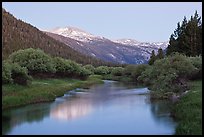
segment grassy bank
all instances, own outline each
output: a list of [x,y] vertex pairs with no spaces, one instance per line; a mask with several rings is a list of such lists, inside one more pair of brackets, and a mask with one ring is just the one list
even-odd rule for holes
[[202,80],[200,81],[193,81],[189,84],[191,84],[191,88],[190,91],[186,96],[182,97],[180,101],[178,101],[173,108],[173,112],[175,116],[175,118],[178,122],[178,125],[176,129],[176,134],[181,135],[201,135],[202,133]]
[[56,97],[61,96],[63,96],[66,91],[81,87],[82,88],[87,88],[94,84],[101,83],[102,83],[101,77],[96,75],[91,75],[88,79],[84,81],[73,79],[34,79],[31,84],[27,86],[23,86],[15,84],[12,84],[2,85],[2,109],[6,109],[7,108],[20,106],[28,104],[43,102],[53,101]]

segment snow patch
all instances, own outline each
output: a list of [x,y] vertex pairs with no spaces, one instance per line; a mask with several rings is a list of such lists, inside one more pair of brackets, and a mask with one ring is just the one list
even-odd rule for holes
[[115,59],[117,58],[112,54],[110,53],[111,54],[107,54],[110,56]]
[[96,55],[93,53],[90,54],[95,57]]

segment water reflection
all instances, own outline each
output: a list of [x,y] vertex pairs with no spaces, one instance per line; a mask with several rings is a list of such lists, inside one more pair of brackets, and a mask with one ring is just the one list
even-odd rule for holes
[[65,101],[60,104],[57,105],[51,109],[50,114],[51,117],[54,118],[61,120],[69,120],[79,118],[86,115],[92,111],[92,103],[91,98],[84,98],[78,97],[74,97],[67,100]]
[[50,107],[50,103],[39,103],[41,104],[36,104],[30,105],[23,107],[14,109],[10,109],[2,113],[2,134],[8,134],[12,127],[13,128],[19,126],[22,124],[26,122],[30,123],[35,122],[39,122],[43,120],[43,118],[44,118],[49,115]]
[[149,102],[149,96],[145,95],[150,91],[146,88],[137,88],[132,85],[126,85],[116,82],[104,81],[106,82],[102,85],[93,86],[85,92],[77,92],[79,91],[83,91],[83,89],[72,91],[57,99],[51,103],[46,103],[31,105],[25,107],[17,108],[5,111],[2,114],[2,134],[174,134],[175,124],[169,114],[170,106],[168,102],[161,101],[159,102]]
[[172,102],[165,100],[159,100],[155,101],[151,101],[150,106],[151,106],[151,110],[154,121],[155,121],[161,124],[167,123],[169,126],[174,127],[176,126],[176,124],[171,117],[171,115],[170,111],[173,104],[172,103]]

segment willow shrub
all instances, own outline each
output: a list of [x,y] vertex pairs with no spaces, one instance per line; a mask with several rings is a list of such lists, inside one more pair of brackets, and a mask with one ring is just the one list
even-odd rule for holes
[[108,68],[110,67],[104,66],[100,66],[96,68],[95,69],[94,73],[98,75],[106,75],[111,73],[110,69]]
[[12,81],[11,72],[12,69],[11,64],[6,61],[3,61],[2,66],[2,84],[12,83],[13,79]]
[[10,60],[14,63],[18,63],[21,67],[25,67],[27,68],[29,72],[55,72],[55,69],[54,64],[52,60],[51,56],[50,56],[42,51],[43,50],[38,49],[28,48],[29,49],[19,50],[17,51],[12,53],[9,57]]
[[141,76],[138,77],[138,80],[146,84],[147,85],[149,85],[153,92],[161,93],[172,92],[176,92],[174,93],[186,91],[184,90],[188,89],[188,87],[187,82],[190,77],[196,70],[195,66],[191,63],[190,59],[184,55],[183,55],[176,53],[163,59],[157,60],[155,62],[152,66],[147,68],[144,72],[142,72]]
[[73,77],[75,76],[80,77],[86,77],[92,74],[90,70],[86,69],[86,68],[81,66],[81,65],[76,63],[73,61],[66,59],[64,59],[60,57],[57,57],[53,58],[53,59],[56,71],[57,74],[60,75],[68,76]]
[[134,80],[132,81],[137,81],[137,79],[142,73],[143,72],[150,66],[147,64],[139,64],[138,66],[137,64],[131,72],[131,76],[130,77]]
[[32,79],[32,77],[28,75],[28,71],[26,67],[21,67],[19,64],[15,63],[11,63],[13,62],[6,60],[8,61],[3,61],[2,70],[2,83],[4,84],[11,83],[15,83],[23,85],[28,85],[29,83]]
[[74,68],[70,62],[70,61],[67,60],[60,57],[55,57],[53,60],[55,66],[56,72],[63,73],[61,72],[66,73],[64,72],[69,73],[73,73],[75,71]]
[[84,68],[88,70],[93,74],[94,74],[95,68],[93,65],[89,64],[85,65]]
[[202,56],[197,56],[195,57],[191,57],[189,58],[191,62],[196,69],[195,73],[194,73],[191,75],[191,79],[202,79]]
[[124,69],[125,68],[119,67],[114,67],[111,73],[113,76],[122,76]]

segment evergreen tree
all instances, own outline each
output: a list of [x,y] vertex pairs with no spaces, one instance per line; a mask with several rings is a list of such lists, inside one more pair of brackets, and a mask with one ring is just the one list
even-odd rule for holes
[[158,53],[156,57],[157,59],[161,59],[164,58],[164,54],[162,49],[160,47],[158,50]]
[[149,65],[153,65],[156,59],[155,52],[153,49],[148,63]]
[[177,27],[173,34],[170,37],[169,46],[168,44],[167,51],[167,55],[171,54],[172,52],[176,52],[183,53],[189,56],[194,56],[202,54],[202,25],[201,18],[196,11],[193,17],[192,15],[190,19],[188,22],[185,16],[184,18],[181,25],[180,26],[180,21],[177,25]]

